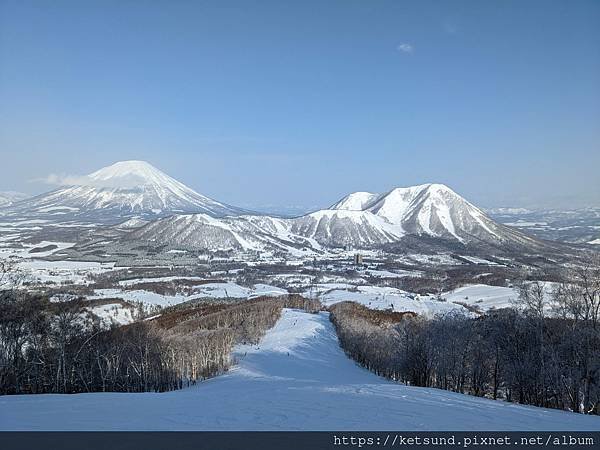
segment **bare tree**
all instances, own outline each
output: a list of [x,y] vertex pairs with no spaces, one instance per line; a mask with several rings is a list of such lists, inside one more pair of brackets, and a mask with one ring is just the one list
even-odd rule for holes
[[14,258],[7,258],[3,259],[0,259],[0,291],[12,290],[18,287],[22,284],[25,279],[25,275],[19,268],[17,264],[17,260]]
[[600,338],[600,257],[594,257],[581,266],[571,269],[566,276],[567,281],[559,285],[554,294],[557,310],[562,317],[571,322],[571,336],[569,350],[577,359],[580,379],[583,385],[581,401],[577,396],[578,389],[573,386],[573,406],[585,413],[598,413],[600,409],[600,350],[597,345]]

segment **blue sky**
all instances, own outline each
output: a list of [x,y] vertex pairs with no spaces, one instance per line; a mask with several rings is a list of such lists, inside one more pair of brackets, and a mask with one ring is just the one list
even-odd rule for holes
[[600,203],[600,4],[596,1],[239,1],[0,1],[0,144],[2,171],[0,189],[38,193],[51,187],[32,180],[52,174],[84,174],[123,159],[144,159],[202,193],[233,204],[248,206],[275,205],[324,206],[353,190],[380,192],[394,187],[430,182],[444,183],[481,206],[579,206]]

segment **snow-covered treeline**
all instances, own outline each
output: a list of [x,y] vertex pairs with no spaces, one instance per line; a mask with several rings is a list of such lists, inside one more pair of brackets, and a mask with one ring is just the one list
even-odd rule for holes
[[598,271],[589,270],[580,272],[569,284],[561,285],[554,293],[555,314],[547,316],[543,285],[539,283],[524,284],[521,290],[521,304],[517,307],[498,310],[476,318],[452,313],[429,320],[422,317],[385,311],[375,311],[353,302],[341,302],[330,307],[332,321],[335,327],[342,347],[350,357],[377,374],[415,386],[434,387],[462,393],[544,407],[568,410],[588,414],[600,415],[600,279]]

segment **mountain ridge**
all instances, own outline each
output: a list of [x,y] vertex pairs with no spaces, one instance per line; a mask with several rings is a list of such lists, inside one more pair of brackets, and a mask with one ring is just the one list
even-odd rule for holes
[[288,252],[321,251],[325,248],[379,248],[396,245],[408,236],[437,239],[462,245],[476,245],[499,247],[541,248],[543,244],[519,231],[497,223],[482,211],[445,185],[433,183],[395,188],[385,193],[357,192],[349,194],[330,207],[292,218],[272,217],[222,203],[200,194],[146,162],[133,160],[117,162],[83,177],[74,177],[70,184],[44,194],[18,202],[2,210],[4,215],[49,220],[72,220],[114,225],[134,219],[143,226],[138,227],[130,222],[122,229],[131,229],[127,236],[145,241],[207,249],[220,249]]
[[481,210],[470,203],[446,186],[437,184],[427,184],[405,188],[396,188],[384,194],[375,194],[364,192],[350,194],[330,207],[293,218],[243,215],[221,219],[191,218],[184,220],[173,217],[157,221],[132,232],[129,237],[156,242],[164,242],[210,251],[212,247],[224,250],[286,251],[320,251],[327,248],[353,248],[360,249],[391,248],[398,245],[408,237],[412,243],[416,239],[427,239],[429,246],[432,239],[437,239],[442,245],[479,246],[483,248],[525,248],[540,249],[547,245],[516,230],[494,222]]
[[20,192],[12,191],[2,191],[0,194],[0,208],[9,206],[17,202],[25,199],[29,197],[29,195]]

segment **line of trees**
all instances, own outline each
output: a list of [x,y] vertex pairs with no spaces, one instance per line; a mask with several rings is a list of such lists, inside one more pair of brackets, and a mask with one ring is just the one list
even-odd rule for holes
[[70,393],[108,391],[137,392],[174,390],[218,374],[229,368],[233,345],[238,342],[257,342],[268,328],[272,327],[280,316],[282,305],[280,301],[265,299],[225,305],[217,309],[176,311],[177,320],[169,320],[169,312],[160,320],[142,321],[109,330],[83,320],[82,302],[68,302],[52,303],[42,296],[32,296],[20,291],[7,290],[0,292],[0,394],[45,393]]
[[343,302],[330,307],[332,321],[337,331],[342,348],[360,364],[379,375],[415,386],[434,387],[462,393],[544,407],[568,410],[586,414],[600,414],[600,271],[588,267],[571,274],[569,282],[557,286],[550,296],[542,283],[524,283],[520,289],[520,303],[514,307],[490,312],[480,317],[474,318],[459,314],[450,314],[430,320],[407,315],[391,317],[390,312],[369,310],[365,307],[351,302]]
[[291,294],[279,297],[279,298],[283,303],[283,307],[287,308],[298,309],[302,310],[306,312],[315,314],[324,309],[323,306],[319,300],[304,297],[298,294]]

